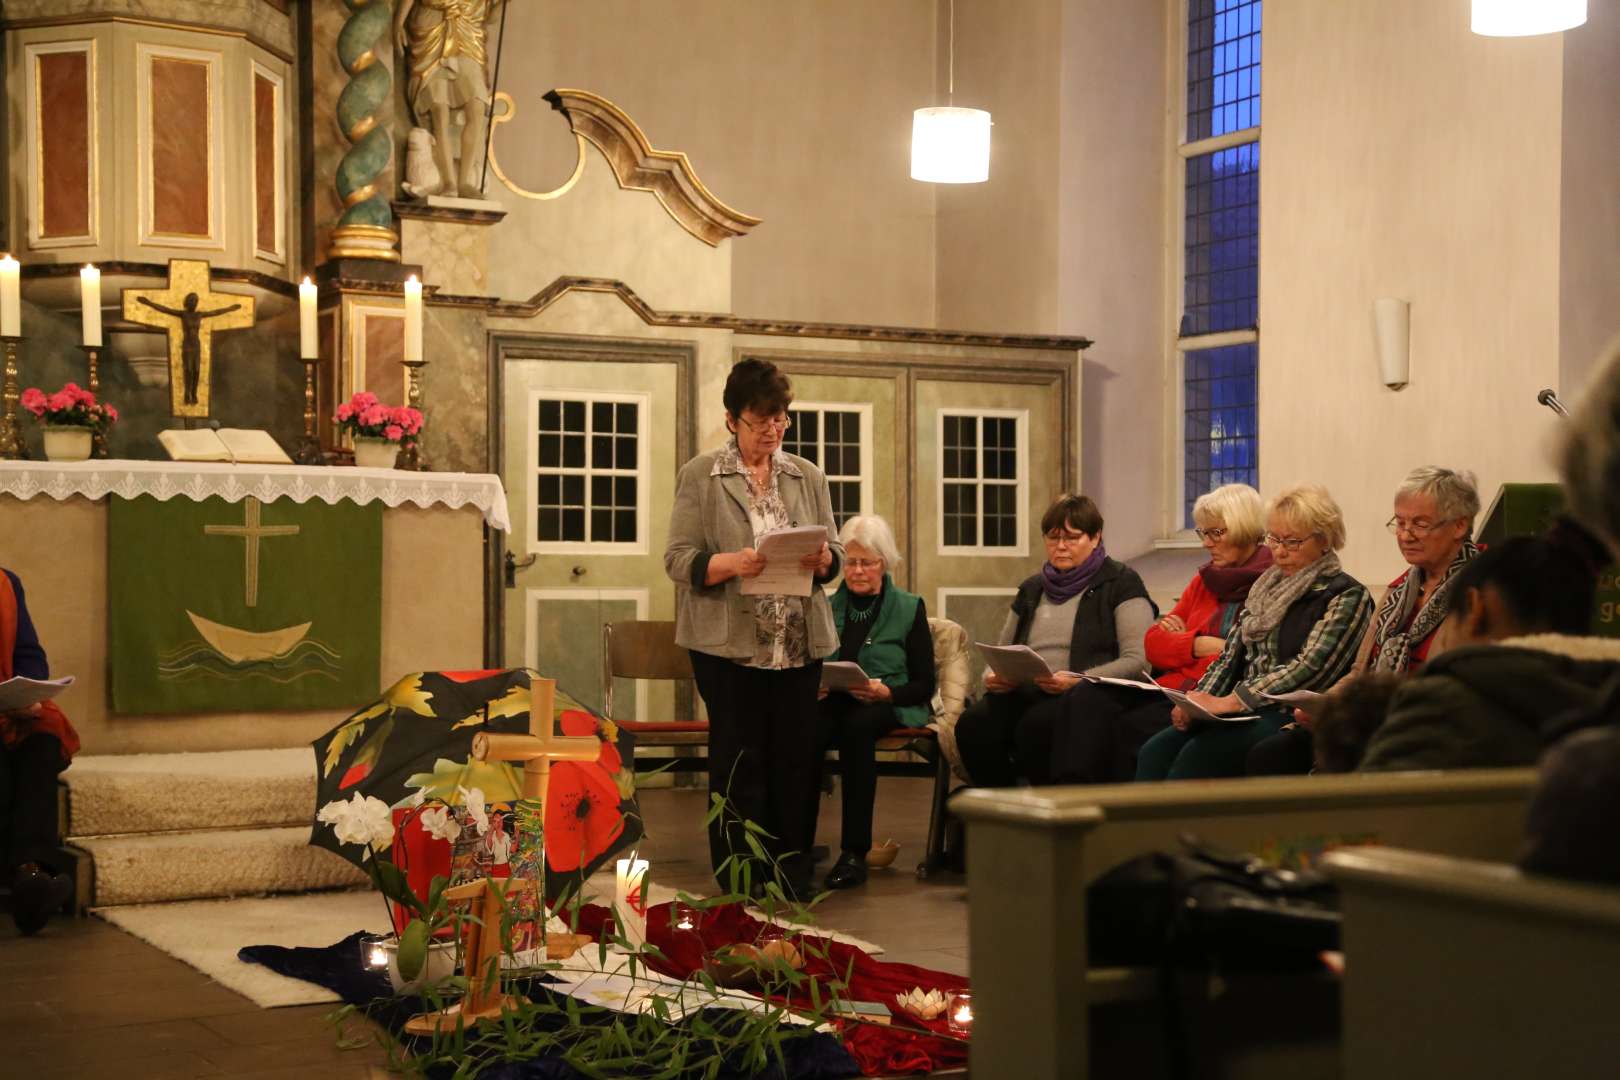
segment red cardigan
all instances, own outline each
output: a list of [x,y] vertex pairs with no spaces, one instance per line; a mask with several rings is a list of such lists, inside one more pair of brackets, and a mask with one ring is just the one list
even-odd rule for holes
[[1155,678],[1162,685],[1175,689],[1189,689],[1195,685],[1218,654],[1201,657],[1193,656],[1194,639],[1199,636],[1220,636],[1225,608],[1206,587],[1200,574],[1195,573],[1170,613],[1181,618],[1188,629],[1183,632],[1170,632],[1156,622],[1145,635],[1145,647],[1148,660],[1158,674]]

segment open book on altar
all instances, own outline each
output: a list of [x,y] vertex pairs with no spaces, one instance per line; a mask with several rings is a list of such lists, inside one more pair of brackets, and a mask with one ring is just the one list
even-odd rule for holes
[[267,431],[248,429],[203,429],[173,429],[160,432],[157,437],[171,459],[177,461],[228,462],[236,464],[291,464],[291,459]]

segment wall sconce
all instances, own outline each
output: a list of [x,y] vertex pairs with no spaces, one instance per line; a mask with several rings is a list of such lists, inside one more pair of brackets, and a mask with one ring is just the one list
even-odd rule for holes
[[1392,390],[1400,390],[1408,384],[1410,377],[1410,303],[1399,298],[1379,298],[1374,301],[1373,310],[1375,334],[1381,381]]
[[1587,19],[1587,0],[1471,0],[1471,30],[1477,35],[1505,37],[1531,36],[1564,31],[1584,24]]

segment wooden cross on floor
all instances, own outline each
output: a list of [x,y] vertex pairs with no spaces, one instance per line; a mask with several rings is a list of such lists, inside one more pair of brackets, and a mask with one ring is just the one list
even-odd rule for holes
[[268,537],[296,535],[300,532],[300,526],[293,525],[266,526],[261,524],[261,504],[255,497],[247,497],[245,501],[244,524],[240,526],[230,525],[204,525],[204,534],[209,535],[239,537],[244,540],[244,559],[245,603],[248,608],[256,607],[259,588],[259,559],[261,538]]
[[123,315],[128,321],[165,330],[168,336],[172,415],[179,417],[208,417],[213,333],[254,325],[255,299],[247,295],[210,291],[210,265],[207,261],[174,259],[169,262],[169,286],[165,289],[123,289]]
[[[448,889],[445,894],[450,901],[476,900],[482,903],[477,915],[482,924],[467,922],[464,952],[468,989],[462,1001],[437,1012],[420,1014],[405,1025],[413,1035],[452,1030],[459,1021],[468,1025],[500,1014],[513,1000],[499,991],[498,965],[502,947],[500,932],[503,899],[520,890],[539,889],[540,882],[486,878]],[[470,756],[477,761],[524,761],[523,799],[534,802],[544,838],[545,803],[552,760],[595,761],[602,751],[597,736],[558,736],[554,727],[555,680],[531,678],[529,735],[482,732],[474,737]],[[578,939],[556,944],[578,948]],[[544,905],[536,903],[541,920],[545,919]]]

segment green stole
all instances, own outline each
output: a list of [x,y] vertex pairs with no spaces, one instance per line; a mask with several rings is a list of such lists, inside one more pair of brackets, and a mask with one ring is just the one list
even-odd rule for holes
[[[899,589],[885,572],[879,607],[867,637],[858,654],[858,663],[867,674],[892,688],[913,681],[907,667],[905,643],[916,618],[920,597]],[[894,707],[899,721],[905,727],[924,727],[931,718],[931,707],[927,704]],[[841,642],[849,606],[847,584],[841,584],[831,599],[831,607]]]

